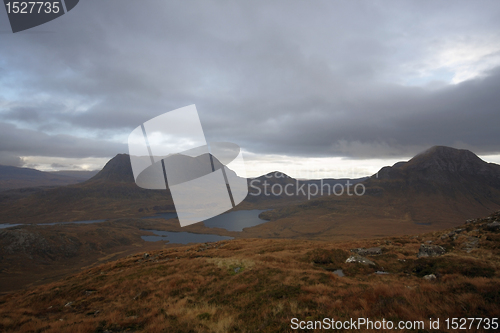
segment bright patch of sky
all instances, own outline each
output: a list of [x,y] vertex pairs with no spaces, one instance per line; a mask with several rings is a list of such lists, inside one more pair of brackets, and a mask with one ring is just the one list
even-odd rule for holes
[[483,76],[485,72],[492,69],[500,64],[500,37],[495,35],[482,35],[484,36],[464,37],[437,41],[432,44],[432,48],[427,51],[425,56],[414,62],[410,62],[402,64],[403,74],[401,81],[406,85],[424,86],[434,81],[443,81],[450,84],[457,84],[472,79]]

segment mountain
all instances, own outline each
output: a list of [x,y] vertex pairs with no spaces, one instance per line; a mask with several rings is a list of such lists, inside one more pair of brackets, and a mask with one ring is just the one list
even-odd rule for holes
[[100,171],[86,182],[87,184],[92,183],[134,183],[134,179],[129,154],[118,154],[113,158],[109,161],[106,164],[101,171]]
[[[253,204],[259,208],[273,208],[294,203],[305,201],[322,196],[321,191],[321,187],[331,188],[337,184],[345,186],[347,182],[354,185],[367,179],[368,177],[356,179],[324,179],[302,180],[296,179],[280,171],[274,171],[267,174],[254,178],[248,179],[249,189],[249,194],[241,205],[250,208]],[[306,191],[310,185],[313,191]],[[288,193],[293,193],[293,195],[289,195],[285,192],[285,188]],[[315,189],[319,190],[315,194]],[[327,195],[326,190],[323,195]],[[278,196],[276,194],[281,192]]]
[[[10,196],[0,197],[0,207],[2,211],[0,218],[0,223],[25,223],[74,221],[126,217],[137,217],[154,214],[159,211],[175,211],[172,198],[168,188],[159,190],[140,188],[134,180],[130,158],[128,154],[118,154],[107,163],[96,175],[84,182],[72,185],[36,192],[30,195],[26,196],[16,192]],[[178,180],[189,180],[212,172],[212,168],[209,155],[205,154],[194,158],[182,155],[175,155],[169,156],[167,165],[171,165],[182,171],[175,174]],[[213,158],[214,169],[219,169],[222,165],[217,159]],[[229,170],[228,175],[236,176],[233,171]],[[153,178],[150,183],[158,182],[158,178]],[[161,174],[160,182],[164,182],[163,174]],[[143,174],[139,177],[144,180]],[[145,177],[148,177],[147,171]]]
[[14,202],[10,200],[4,200],[0,202],[2,213],[0,217],[0,223],[24,223],[47,222],[60,222],[86,220],[103,219],[119,217],[136,217],[147,214],[151,215],[160,210],[172,211],[174,209],[172,199],[168,190],[159,191],[142,189],[134,183],[129,155],[125,154],[118,154],[107,163],[101,171],[87,181],[72,185],[64,186],[35,193]]
[[[368,237],[425,231],[434,228],[452,227],[459,221],[500,209],[500,166],[483,161],[470,151],[444,147],[433,147],[408,161],[382,168],[379,173],[367,179],[345,180],[322,180],[331,188],[337,185],[352,190],[356,187],[364,192],[359,196],[345,191],[342,195],[308,192],[309,187],[313,190],[321,188],[321,180],[297,180],[279,172],[275,172],[253,179],[248,179],[249,195],[236,209],[275,209],[262,213],[262,217],[272,221],[249,229],[248,234],[257,237],[320,238],[319,239]],[[176,211],[169,190],[147,190],[139,187],[134,183],[129,155],[119,154],[108,162],[98,174],[85,182],[34,193],[15,201],[0,201],[1,212],[0,223],[16,223],[49,222],[147,216],[159,211]],[[190,175],[208,172],[199,159],[177,155],[176,159],[186,159]],[[285,187],[292,195],[284,193]]]
[[429,206],[425,208],[414,209],[413,215],[417,217],[434,206],[437,210],[440,205],[445,209],[453,208],[456,212],[479,215],[484,212],[493,210],[500,205],[500,165],[485,162],[469,150],[457,149],[440,146],[435,146],[417,155],[407,162],[398,163],[391,167],[382,168],[377,175],[372,176],[366,183],[366,187],[381,188],[389,195],[396,196],[404,196],[415,203],[425,203]]
[[303,236],[329,239],[334,238],[397,234],[405,234],[456,226],[461,221],[500,209],[500,166],[492,163],[487,163],[470,151],[439,146],[435,146],[406,162],[400,162],[390,167],[385,167],[368,179],[360,183],[366,189],[362,196],[353,195],[328,196],[262,213],[262,217],[274,221],[273,228],[268,224],[255,227],[254,232],[272,234],[271,229],[284,237],[298,237]]
[[22,168],[11,166],[0,165],[0,191],[14,189],[43,186],[60,186],[78,183],[80,179],[66,175],[50,173],[28,168]]
[[382,180],[403,180],[409,185],[416,186],[418,182],[433,183],[437,186],[449,186],[455,184],[466,182],[483,185],[487,183],[495,187],[500,188],[500,165],[485,162],[469,150],[457,149],[441,146],[435,146],[417,155],[407,162],[401,162],[397,163],[391,167],[385,167],[381,169],[375,177]]

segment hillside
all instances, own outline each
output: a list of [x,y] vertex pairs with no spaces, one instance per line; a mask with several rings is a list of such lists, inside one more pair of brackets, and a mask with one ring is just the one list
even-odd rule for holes
[[[321,321],[325,318],[346,321],[368,318],[372,321],[390,321],[396,326],[399,322],[425,325],[413,331],[430,332],[429,319],[440,319],[439,331],[447,331],[445,319],[450,318],[498,318],[500,297],[500,211],[486,218],[470,220],[456,228],[418,235],[340,242],[243,239],[170,248],[138,254],[85,270],[61,281],[0,296],[0,330],[7,332],[196,332],[290,332],[293,318],[307,322]],[[483,332],[487,323],[477,323],[467,332]],[[371,331],[358,326],[352,332]],[[375,330],[382,333],[394,330]]]
[[147,190],[140,188],[135,184],[132,173],[129,156],[125,154],[119,154],[109,161],[100,172],[85,182],[38,192],[13,202],[9,201],[0,202],[3,213],[0,217],[0,223],[25,223],[58,222],[112,218],[119,217],[135,217],[161,210],[173,210],[173,204],[169,191],[164,191]]
[[71,184],[75,184],[82,181],[82,179],[67,175],[50,173],[28,168],[22,168],[11,166],[0,165],[0,191],[23,188],[46,186],[62,186]]
[[105,262],[113,259],[117,259],[141,250],[149,250],[163,247],[159,244],[142,241],[141,236],[149,233],[140,230],[140,228],[151,224],[150,222],[139,225],[133,222],[125,221],[90,224],[63,224],[46,226],[26,225],[0,230],[0,293],[19,289],[31,284],[39,284],[57,280],[64,276],[77,272],[82,268]]

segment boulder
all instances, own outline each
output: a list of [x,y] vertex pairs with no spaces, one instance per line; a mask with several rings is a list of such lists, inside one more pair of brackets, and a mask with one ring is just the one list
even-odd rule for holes
[[436,276],[433,274],[428,274],[430,275],[426,275],[422,278],[428,281],[432,281],[436,280]]
[[418,258],[425,257],[431,257],[443,255],[446,252],[444,248],[438,245],[431,245],[421,244],[418,255],[417,256]]
[[496,231],[500,230],[500,222],[496,221],[495,222],[489,223],[484,226],[485,229],[489,231]]

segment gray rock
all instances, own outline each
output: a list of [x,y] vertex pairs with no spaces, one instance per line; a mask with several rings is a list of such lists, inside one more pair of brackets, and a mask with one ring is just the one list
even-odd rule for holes
[[379,247],[371,247],[373,248],[364,249],[366,248],[361,248],[351,249],[351,253],[352,252],[359,254],[360,256],[373,255],[378,255],[382,254],[382,249]]
[[421,244],[418,255],[417,256],[418,258],[425,257],[431,257],[443,255],[446,252],[444,248],[438,245],[429,245]]
[[372,261],[366,258],[359,255],[352,255],[354,256],[350,256],[346,261],[346,263],[357,263],[365,265],[371,265],[375,266],[376,264]]
[[468,253],[469,253],[474,249],[478,248],[479,246],[479,238],[473,237],[468,237],[468,241],[465,243],[464,244],[464,250]]
[[234,268],[234,273],[238,273],[241,269],[241,267],[238,267]]
[[333,271],[333,273],[340,277],[344,277],[345,275],[342,269],[337,269]]
[[500,230],[500,222],[496,221],[495,222],[489,223],[484,226],[485,229],[489,231],[496,231]]
[[433,274],[428,274],[430,275],[426,275],[422,278],[428,281],[432,281],[436,280],[436,276]]

